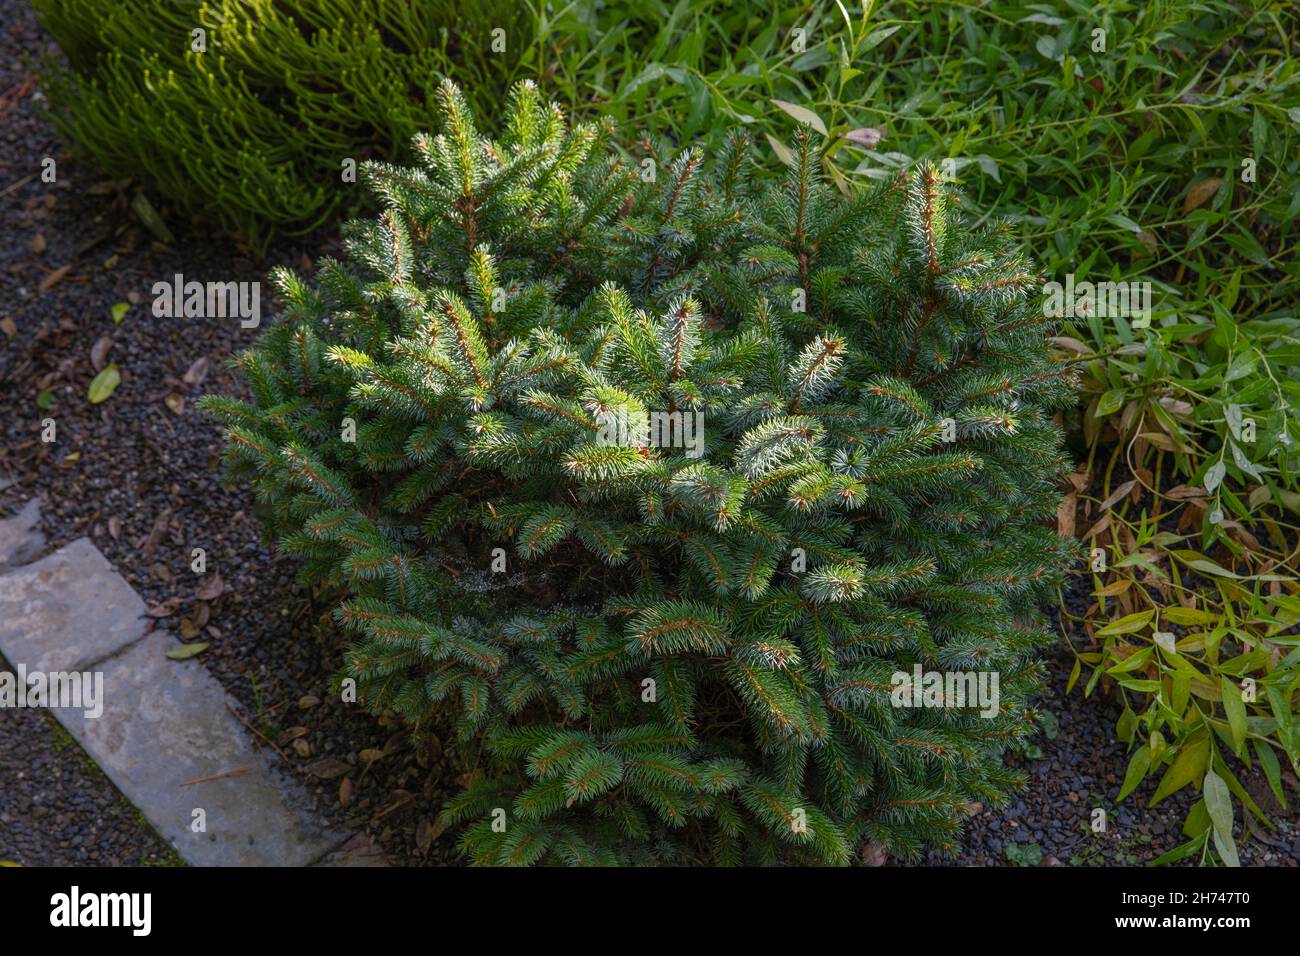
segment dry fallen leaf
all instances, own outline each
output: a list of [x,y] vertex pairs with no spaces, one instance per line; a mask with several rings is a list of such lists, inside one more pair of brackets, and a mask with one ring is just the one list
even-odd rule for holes
[[30,251],[35,254],[41,254],[46,250],[47,246],[46,240],[43,234],[39,232],[34,235],[29,244]]
[[427,851],[432,842],[433,836],[433,827],[431,822],[427,817],[420,820],[416,830],[416,844],[419,850],[423,851]]
[[306,771],[319,779],[334,779],[342,776],[350,771],[351,767],[343,761],[333,757],[323,757],[306,766]]
[[184,413],[185,405],[185,401],[183,397],[176,393],[169,393],[164,400],[164,404],[175,414],[179,416]]
[[65,265],[53,270],[44,277],[38,288],[40,293],[45,293],[65,277],[70,270],[71,265]]
[[97,373],[105,367],[107,353],[113,344],[112,338],[108,336],[102,336],[93,346],[90,353],[91,364]]
[[414,799],[414,795],[410,792],[401,788],[393,790],[390,794],[392,802],[381,811],[379,816],[383,816],[411,803]]
[[1137,479],[1132,479],[1118,486],[1099,506],[1099,511],[1104,511],[1108,509],[1130,492],[1134,488],[1137,483]]
[[340,783],[338,796],[340,806],[346,808],[352,802],[355,792],[355,787],[350,777],[345,777]]
[[149,609],[147,613],[150,617],[159,618],[169,617],[177,611],[181,602],[180,597],[172,597]]
[[199,357],[189,368],[183,376],[184,383],[191,386],[202,384],[207,375],[208,369],[208,361],[206,357]]
[[445,831],[448,825],[446,821],[440,816],[434,822],[431,831],[431,842],[437,840]]
[[155,519],[150,531],[138,546],[140,550],[140,555],[143,560],[150,560],[161,542],[172,514],[172,509],[168,507],[163,509]]
[[219,572],[214,572],[202,580],[195,592],[198,599],[204,601],[215,601],[224,591],[224,582]]
[[1084,471],[1082,472],[1075,472],[1068,475],[1067,479],[1074,488],[1076,492],[1082,493],[1089,487],[1091,480],[1091,476],[1090,472]]
[[118,368],[115,363],[110,363],[93,378],[88,387],[87,394],[88,401],[92,404],[100,404],[108,399],[121,382],[121,376]]
[[1092,351],[1089,347],[1077,339],[1069,336],[1055,336],[1050,338],[1051,342],[1065,349],[1081,354],[1086,354]]
[[1176,500],[1183,500],[1195,498],[1203,498],[1207,496],[1206,490],[1202,487],[1196,486],[1179,485],[1163,492],[1164,497]]
[[483,779],[485,774],[481,767],[457,776],[456,781],[460,786],[467,789],[473,786]]
[[15,337],[17,333],[17,327],[12,318],[6,316],[0,320],[0,331],[3,331],[6,336],[11,339]]
[[1195,184],[1189,191],[1184,201],[1183,210],[1183,216],[1205,204],[1219,189],[1223,183],[1223,179],[1219,177],[1209,177]]
[[1080,537],[1084,540],[1090,540],[1103,532],[1110,526],[1111,522],[1112,513],[1107,511],[1100,520],[1099,520]]
[[1057,518],[1057,531],[1060,536],[1068,538],[1074,537],[1075,529],[1075,520],[1077,508],[1077,497],[1073,492],[1065,496],[1058,507]]
[[181,620],[179,631],[181,638],[185,640],[191,640],[199,635],[200,629],[191,618],[186,617]]
[[882,130],[868,127],[850,130],[844,134],[844,138],[869,150],[874,150],[883,137]]

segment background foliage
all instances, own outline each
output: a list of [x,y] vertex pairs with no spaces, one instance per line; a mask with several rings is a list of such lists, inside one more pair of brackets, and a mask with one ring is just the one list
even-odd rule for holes
[[[66,60],[50,64],[44,77],[56,127],[85,156],[113,175],[135,177],[184,213],[225,227],[260,246],[277,230],[309,231],[351,200],[354,188],[342,180],[342,161],[407,154],[412,137],[432,124],[434,92],[449,61],[486,73],[489,52],[467,36],[488,38],[492,26],[511,23],[523,12],[509,0],[402,2],[393,0],[195,0],[35,0],[42,24],[59,43]],[[192,50],[194,29],[204,29],[205,53]],[[511,72],[503,57],[492,58],[492,69]]]

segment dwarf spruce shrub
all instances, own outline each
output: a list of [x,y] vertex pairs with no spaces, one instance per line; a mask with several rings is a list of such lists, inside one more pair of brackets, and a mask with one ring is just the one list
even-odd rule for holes
[[[1049,409],[1069,399],[1069,384],[1046,356],[1043,318],[1025,299],[1038,277],[1009,250],[1003,230],[968,231],[933,167],[849,200],[825,187],[805,137],[784,186],[753,187],[742,137],[720,155],[617,159],[606,129],[567,124],[528,84],[515,90],[500,141],[480,137],[456,88],[441,88],[445,132],[416,139],[417,167],[370,164],[364,175],[385,205],[377,219],[349,224],[347,261],[322,261],[315,287],[285,270],[275,274],[284,310],[240,363],[253,401],[206,400],[229,429],[228,464],[251,481],[285,550],[303,556],[305,577],[344,593],[336,620],[356,637],[342,669],[370,710],[398,713],[416,734],[451,725],[483,771],[444,811],[479,864],[843,862],[866,840],[910,858],[927,845],[953,849],[969,801],[999,801],[1017,782],[1001,754],[1033,729],[1029,700],[1042,675],[1033,655],[1049,638],[1036,606],[1058,579],[1066,549],[1042,522],[1054,514],[1061,456]],[[917,675],[996,675],[997,699],[988,707],[909,690]]]

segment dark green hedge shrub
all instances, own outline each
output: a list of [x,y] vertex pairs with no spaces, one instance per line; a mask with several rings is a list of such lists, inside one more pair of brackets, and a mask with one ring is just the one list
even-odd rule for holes
[[[1042,523],[1055,513],[1061,456],[1049,409],[1069,400],[1070,382],[1046,357],[1043,316],[1026,299],[1041,280],[1008,249],[1004,230],[968,232],[932,167],[849,201],[823,185],[805,137],[785,186],[753,187],[743,139],[707,162],[693,151],[632,166],[612,156],[606,130],[566,123],[529,85],[517,90],[501,141],[481,138],[458,91],[445,86],[446,133],[416,140],[419,167],[367,166],[383,215],[348,227],[348,262],[322,261],[316,288],[284,270],[276,274],[284,314],[239,361],[254,401],[210,398],[205,406],[229,425],[228,464],[253,483],[284,549],[303,556],[305,578],[346,591],[336,619],[359,636],[343,668],[370,709],[400,713],[418,735],[437,720],[454,724],[468,751],[483,753],[483,777],[445,810],[478,863],[842,862],[866,839],[911,857],[927,845],[953,848],[968,801],[999,801],[1017,782],[1001,752],[1031,731],[1036,649],[1050,639],[1036,606],[1059,579],[1066,548]],[[998,674],[998,707],[898,706],[901,679],[915,672]],[[683,428],[642,437],[610,426],[655,415]]]
[[[507,0],[420,0],[156,0],[126,4],[113,0],[33,0],[42,24],[64,50],[66,65],[50,64],[44,79],[54,124],[81,154],[112,175],[134,177],[191,215],[219,224],[260,245],[276,230],[309,231],[351,197],[343,181],[343,160],[402,156],[413,136],[435,120],[434,92],[453,58],[460,76],[476,81],[480,89],[504,92],[521,56],[510,46],[508,56],[491,53],[491,30],[508,29],[516,46],[533,34],[527,6]],[[203,52],[195,52],[195,29],[203,30]]]

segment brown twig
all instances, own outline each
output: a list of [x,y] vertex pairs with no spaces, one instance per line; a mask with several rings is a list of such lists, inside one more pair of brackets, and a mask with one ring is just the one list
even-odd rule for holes
[[227,708],[246,728],[269,746],[287,763],[289,762],[287,755],[273,742],[248,722],[242,714],[227,702]]
[[184,782],[178,785],[182,787],[215,780],[246,775],[252,772],[252,768],[243,768],[200,777]]
[[13,183],[0,192],[0,199],[6,196],[10,193],[36,178],[36,174],[32,174]]
[[377,821],[389,814],[405,807],[414,802],[414,798],[410,796],[400,799],[391,806],[379,812],[373,817],[373,821]]

